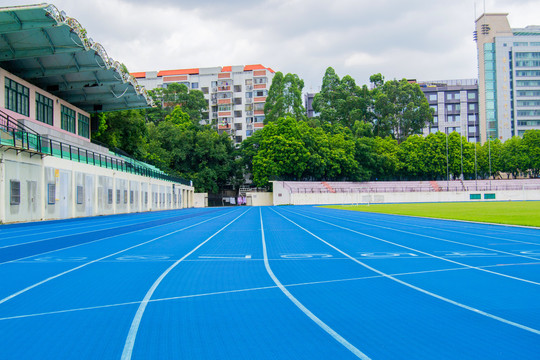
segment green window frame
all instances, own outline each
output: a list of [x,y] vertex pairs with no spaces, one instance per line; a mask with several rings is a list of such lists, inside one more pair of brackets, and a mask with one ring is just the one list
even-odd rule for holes
[[90,138],[90,130],[89,124],[90,122],[89,117],[79,113],[78,116],[78,135],[86,138]]
[[29,88],[22,85],[6,77],[5,80],[5,105],[7,109],[29,117]]
[[53,100],[41,94],[36,93],[36,119],[41,122],[45,123],[49,125],[53,125]]
[[76,133],[76,112],[73,110],[63,105],[61,107],[61,128],[68,131],[72,133]]

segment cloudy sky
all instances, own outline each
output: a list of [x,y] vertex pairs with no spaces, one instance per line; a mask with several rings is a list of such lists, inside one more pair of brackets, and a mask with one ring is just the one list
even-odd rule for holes
[[[131,72],[142,71],[261,63],[277,71],[296,73],[305,80],[305,91],[318,90],[325,68],[333,66],[339,76],[350,75],[360,84],[367,83],[371,74],[382,73],[387,79],[402,78],[425,80],[477,78],[476,50],[472,35],[475,17],[483,13],[484,1],[479,0],[265,0],[57,0],[52,3],[69,16],[76,18],[87,29],[89,36],[104,46],[110,56],[126,65]],[[485,0],[486,12],[508,12],[512,28],[540,23],[540,0]],[[28,4],[33,1],[0,0],[0,6]]]

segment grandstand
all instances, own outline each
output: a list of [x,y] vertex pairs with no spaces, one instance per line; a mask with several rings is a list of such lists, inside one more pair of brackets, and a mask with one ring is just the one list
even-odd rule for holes
[[509,180],[496,180],[408,181],[379,181],[357,182],[324,182],[292,181],[273,181],[273,193],[274,205],[292,204],[296,205],[309,204],[341,204],[364,203],[405,202],[467,201],[483,199],[490,200],[540,200],[540,179],[513,179]]
[[48,4],[0,8],[0,93],[0,146],[0,222],[11,222],[56,219],[189,207],[193,205],[193,188],[189,181],[169,175],[151,165],[131,158],[120,150],[108,148],[90,140],[91,114],[99,112],[150,107],[153,101],[122,64],[108,56],[103,46],[91,39],[78,21]]

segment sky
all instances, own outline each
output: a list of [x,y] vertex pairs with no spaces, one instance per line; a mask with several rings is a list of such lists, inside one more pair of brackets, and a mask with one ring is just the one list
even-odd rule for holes
[[[351,75],[359,85],[369,83],[369,75],[382,72],[386,79],[402,79],[433,80],[477,78],[476,46],[473,40],[474,20],[484,12],[498,12],[508,13],[511,27],[516,28],[540,24],[540,1],[518,0],[328,0],[79,0],[55,0],[52,4],[80,22],[90,37],[103,45],[109,56],[126,65],[130,72],[233,65],[260,64],[281,72],[298,74],[305,82],[304,91],[318,91],[326,68],[332,66],[340,77]],[[0,0],[0,6],[22,5],[39,2]]]

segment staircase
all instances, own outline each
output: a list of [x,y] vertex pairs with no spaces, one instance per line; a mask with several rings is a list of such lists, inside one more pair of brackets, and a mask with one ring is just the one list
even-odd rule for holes
[[430,183],[431,187],[435,190],[434,191],[438,192],[442,191],[441,187],[439,186],[438,182],[434,181],[430,181]]
[[333,193],[337,193],[336,192],[327,182],[322,182],[322,185],[326,187],[329,191],[329,192]]

